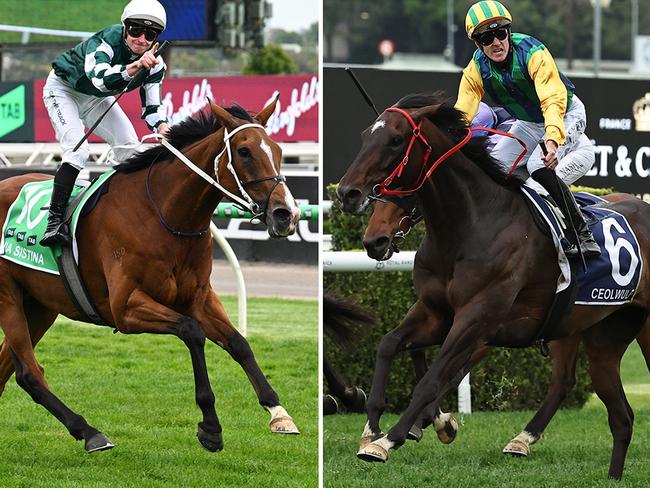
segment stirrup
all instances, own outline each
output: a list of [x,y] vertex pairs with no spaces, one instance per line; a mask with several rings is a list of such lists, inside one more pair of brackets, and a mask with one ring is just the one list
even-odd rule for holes
[[49,232],[46,232],[40,241],[39,244],[43,246],[50,247],[57,244],[63,246],[67,246],[71,244],[72,240],[69,231],[68,225],[64,222],[62,222],[55,228]]

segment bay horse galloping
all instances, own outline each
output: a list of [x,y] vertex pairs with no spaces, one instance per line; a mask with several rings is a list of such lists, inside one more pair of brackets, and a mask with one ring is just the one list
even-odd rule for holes
[[[202,446],[212,452],[223,449],[222,430],[215,408],[215,397],[209,382],[204,351],[206,337],[226,350],[244,369],[263,407],[270,411],[272,432],[299,433],[294,423],[260,369],[247,342],[232,325],[221,302],[211,287],[212,247],[209,225],[215,208],[226,192],[245,203],[267,227],[272,238],[294,233],[300,212],[280,173],[281,149],[267,134],[263,127],[275,108],[277,98],[254,118],[238,105],[225,109],[210,102],[211,114],[189,119],[171,128],[167,142],[177,150],[157,145],[120,164],[96,207],[80,222],[77,231],[80,272],[90,296],[103,321],[125,334],[151,333],[176,335],[188,347],[193,367],[196,401],[202,413],[197,435]],[[66,405],[50,390],[34,353],[34,347],[60,313],[74,320],[82,317],[68,296],[60,276],[33,270],[0,258],[0,324],[5,335],[0,351],[0,393],[15,370],[17,383],[61,422],[75,439],[84,441],[86,450],[90,452],[114,447],[109,439]],[[47,175],[29,174],[0,181],[0,218],[6,220],[8,209],[24,184],[49,179]]]
[[[372,392],[368,402],[368,419],[363,436],[376,439],[360,449],[358,456],[367,461],[386,461],[389,449],[403,445],[410,428],[429,404],[438,405],[443,396],[467,373],[486,346],[524,347],[532,344],[543,334],[547,341],[581,333],[587,352],[594,389],[607,408],[613,445],[609,476],[620,479],[632,433],[633,414],[623,391],[618,366],[623,353],[642,327],[650,310],[650,272],[646,266],[641,272],[639,285],[632,301],[621,305],[573,307],[567,320],[554,325],[551,331],[542,330],[548,310],[553,300],[560,272],[554,245],[535,224],[515,180],[506,180],[486,151],[482,140],[469,140],[467,122],[462,113],[435,97],[411,94],[386,111],[363,133],[362,148],[337,187],[344,212],[360,213],[372,197],[388,188],[405,193],[417,192],[424,219],[426,233],[417,253],[413,277],[417,300],[394,334],[382,341],[378,353],[377,367],[386,363],[403,344],[427,347],[429,330],[442,328],[449,331],[433,363],[415,387],[411,402],[397,423],[384,435],[380,429],[379,420],[383,404],[373,404]],[[650,205],[640,200],[625,200],[610,207],[625,216],[638,240],[642,263],[650,261]]]
[[[574,386],[576,381],[576,365],[580,339],[580,333],[552,341],[548,343],[552,367],[551,379],[547,393],[538,411],[522,431],[505,446],[503,453],[518,456],[528,456],[531,445],[538,441],[565,398]],[[378,261],[389,260],[393,253],[399,250],[399,244],[404,237],[419,220],[419,211],[417,207],[417,199],[413,196],[389,197],[377,200],[365,229],[363,243],[369,257]],[[407,438],[419,441],[423,435],[422,430],[432,424],[442,441],[448,443],[455,439],[457,424],[449,416],[430,406],[424,410],[420,417],[409,431]],[[400,349],[392,352],[396,354],[407,349],[413,360],[417,380],[426,373],[425,351],[421,348],[413,349],[410,344],[402,343]],[[650,372],[650,315],[636,339],[644,356],[647,366]],[[383,377],[377,367],[376,379],[377,383],[376,388],[371,393],[374,397],[374,404],[384,404],[387,381],[388,369],[382,369]],[[438,327],[428,330],[428,338],[430,345],[441,345],[450,330],[441,327],[452,325],[448,322],[437,322]],[[616,193],[601,197],[609,203],[636,198],[630,194]],[[399,334],[398,328],[393,331],[388,332],[386,341],[390,341],[390,335]]]

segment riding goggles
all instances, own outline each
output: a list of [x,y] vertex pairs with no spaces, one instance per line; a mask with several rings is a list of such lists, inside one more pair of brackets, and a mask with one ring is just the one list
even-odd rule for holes
[[501,41],[505,40],[508,36],[509,32],[507,28],[501,28],[499,29],[493,30],[480,34],[475,37],[475,40],[479,43],[484,46],[488,46],[492,44],[495,38]]
[[144,33],[146,40],[151,42],[155,40],[160,33],[160,31],[155,29],[144,27],[137,25],[130,24],[126,26],[128,35],[134,38],[138,38]]

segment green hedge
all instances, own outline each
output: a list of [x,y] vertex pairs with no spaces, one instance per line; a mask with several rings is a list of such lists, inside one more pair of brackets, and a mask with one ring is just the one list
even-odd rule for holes
[[[348,273],[324,273],[324,290],[342,297],[347,297],[373,310],[379,318],[379,324],[365,335],[352,349],[342,350],[325,338],[325,351],[333,365],[352,383],[369,391],[377,348],[380,340],[385,333],[397,326],[415,300],[415,296],[410,272]],[[540,406],[549,386],[551,375],[551,359],[542,356],[536,347],[525,349],[494,348],[488,355],[471,373],[472,405],[473,410],[501,410],[536,409]],[[329,217],[333,251],[361,250],[363,233],[368,216],[357,217],[341,213],[334,192],[330,190],[330,197],[334,203]],[[415,382],[415,378],[409,354],[397,356],[391,366],[387,392],[388,410],[398,412],[407,407]],[[564,407],[581,407],[586,401],[592,390],[587,370],[585,353],[581,349],[578,360],[576,385],[564,403]],[[420,225],[413,229],[402,246],[402,250],[416,250],[424,231],[424,226]],[[443,404],[446,410],[457,410],[456,392]],[[432,348],[427,355],[430,361],[438,348]]]

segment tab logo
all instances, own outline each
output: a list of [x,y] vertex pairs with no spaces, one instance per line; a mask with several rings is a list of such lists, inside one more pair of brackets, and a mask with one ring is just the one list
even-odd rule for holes
[[26,109],[25,102],[25,85],[21,85],[0,96],[0,138],[21,127],[25,124],[25,113]]
[[9,228],[6,230],[5,237],[13,237],[15,233],[16,229],[14,228]]
[[27,241],[27,245],[30,246],[36,245],[36,236],[34,235],[30,235],[32,236],[28,236]]
[[16,234],[16,238],[18,242],[20,242],[24,241],[26,233],[24,232],[19,232]]

